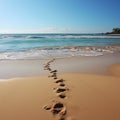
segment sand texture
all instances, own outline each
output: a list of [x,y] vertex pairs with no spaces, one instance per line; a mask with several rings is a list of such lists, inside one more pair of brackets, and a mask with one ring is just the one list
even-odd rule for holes
[[84,73],[59,73],[59,69],[54,66],[56,60],[53,59],[46,62],[43,67],[46,72],[46,76],[35,77],[17,78],[11,79],[1,80],[0,85],[0,120],[120,120],[120,64],[116,64],[108,67],[109,74],[104,75],[100,74]]

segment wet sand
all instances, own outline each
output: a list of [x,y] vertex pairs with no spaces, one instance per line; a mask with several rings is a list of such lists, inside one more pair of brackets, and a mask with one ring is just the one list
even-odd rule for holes
[[[28,77],[24,76],[20,78],[19,76],[14,78],[1,80],[0,83],[0,114],[1,112],[0,119],[3,120],[60,120],[120,120],[120,113],[119,115],[120,107],[120,64],[111,64],[114,63],[119,63],[119,57],[118,54],[116,58],[108,56],[101,58],[97,57],[89,58],[87,62],[83,61],[82,64],[79,63],[80,59],[78,58],[72,58],[66,65],[66,59],[53,60],[54,59],[41,62],[42,68],[39,68],[45,72],[41,76],[35,77]],[[91,62],[96,60],[95,66],[90,70],[92,67]],[[102,67],[95,68],[99,62],[99,66],[104,66],[103,69],[104,72],[102,72]],[[75,69],[77,65],[82,66],[79,70]],[[63,69],[63,65],[67,66],[69,63],[69,67],[64,67]],[[76,63],[74,68],[72,67],[74,63]],[[82,72],[82,68],[86,68]],[[97,63],[96,58],[99,61]],[[70,69],[67,73],[68,68]],[[85,70],[90,69],[85,72]],[[61,70],[65,69],[65,71]]]
[[[99,74],[108,74],[107,67],[108,67],[113,64],[120,63],[120,55],[119,53],[115,53],[113,54],[109,53],[102,56],[79,56],[67,58],[60,59],[56,59],[51,65],[52,68],[58,70],[59,74],[68,73],[82,73]],[[47,60],[1,60],[0,63],[0,79],[12,78],[19,77],[33,77],[46,75],[49,73],[45,71],[44,72],[43,64],[50,60],[49,59]]]

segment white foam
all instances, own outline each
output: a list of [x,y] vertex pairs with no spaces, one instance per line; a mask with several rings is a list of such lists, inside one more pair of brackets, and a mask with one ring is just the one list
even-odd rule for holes
[[64,34],[59,35],[58,33],[58,35],[52,34],[54,35],[49,34],[51,35],[46,34],[46,35],[39,34],[37,35],[32,36],[34,35],[26,35],[16,36],[12,35],[14,36],[10,35],[1,35],[0,38],[1,39],[16,38],[22,38],[31,39],[32,38],[37,39],[41,38],[54,39],[70,39],[74,38],[72,39],[85,38],[97,38],[95,39],[102,38],[120,38],[120,36],[116,36],[112,35],[114,36],[110,35],[101,35],[93,34],[95,35],[91,34],[92,35],[85,34],[87,35],[77,34],[70,35],[68,34],[64,35]]
[[85,38],[89,38],[87,39],[92,38],[90,39],[94,38],[95,39],[96,38],[97,39],[101,38],[99,39],[108,38],[120,38],[120,36],[114,36],[100,35],[67,35],[63,36],[61,35],[57,35],[55,36],[45,36],[45,38],[50,38],[50,39],[54,38],[59,39],[74,39]]
[[4,52],[0,54],[0,58],[1,60],[6,59],[41,59],[56,58],[61,58],[75,56],[98,56],[103,55],[103,52],[99,52],[91,50],[92,51],[87,50],[73,49],[33,49],[28,51],[24,51],[8,52]]

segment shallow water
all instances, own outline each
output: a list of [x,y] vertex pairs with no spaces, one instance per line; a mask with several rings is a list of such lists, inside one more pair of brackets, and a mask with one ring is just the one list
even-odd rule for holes
[[[0,59],[39,59],[59,57],[69,57],[78,55],[89,56],[96,56],[101,55],[103,54],[100,49],[99,51],[93,50],[75,49],[67,48],[67,46],[74,46],[72,47],[79,46],[115,46],[115,45],[119,46],[120,44],[120,36],[115,36],[99,34],[1,34],[0,37]],[[108,51],[111,52],[113,51]]]

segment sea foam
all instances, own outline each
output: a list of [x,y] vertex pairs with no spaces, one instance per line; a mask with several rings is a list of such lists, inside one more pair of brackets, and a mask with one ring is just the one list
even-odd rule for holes
[[[1,34],[0,37],[0,59],[43,59],[54,58],[59,58],[75,56],[98,56],[102,55],[106,52],[109,53],[113,53],[114,51],[114,49],[112,48],[104,49],[104,46],[116,46],[120,45],[120,36],[114,36],[102,34]],[[103,48],[97,48],[93,46],[103,46]],[[84,46],[84,49],[81,47]],[[88,45],[88,50],[87,48]]]
[[0,60],[8,59],[12,59],[10,60],[15,59],[13,60],[18,59],[42,59],[57,58],[63,58],[67,57],[80,56],[100,56],[104,54],[105,53],[113,53],[113,51],[109,50],[102,49],[98,48],[100,49],[97,49],[93,50],[95,49],[90,50],[86,48],[82,49],[78,48],[71,47],[73,48],[51,48],[37,49],[25,50],[21,51],[7,52],[1,52],[0,55]]

